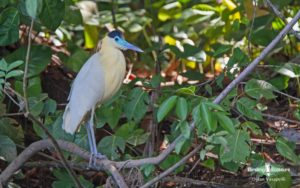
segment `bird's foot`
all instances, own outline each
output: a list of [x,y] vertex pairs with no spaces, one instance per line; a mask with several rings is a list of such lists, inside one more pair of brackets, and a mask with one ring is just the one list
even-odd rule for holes
[[91,168],[99,168],[96,163],[97,159],[102,160],[107,159],[107,158],[106,156],[101,154],[102,153],[92,153],[90,157],[89,163],[88,167]]

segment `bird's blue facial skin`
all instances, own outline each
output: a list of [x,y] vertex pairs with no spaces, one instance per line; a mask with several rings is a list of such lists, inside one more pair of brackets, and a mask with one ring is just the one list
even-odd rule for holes
[[122,33],[118,30],[113,30],[115,31],[111,31],[108,35],[109,37],[114,39],[115,42],[119,45],[121,49],[126,50],[128,49],[131,50],[139,52],[143,52],[143,50],[132,44],[128,42],[122,37]]
[[116,36],[115,38],[114,36],[114,39],[117,44],[121,46],[121,48],[126,49],[128,49],[139,52],[143,52],[143,50],[136,46],[128,42],[127,41],[120,37]]

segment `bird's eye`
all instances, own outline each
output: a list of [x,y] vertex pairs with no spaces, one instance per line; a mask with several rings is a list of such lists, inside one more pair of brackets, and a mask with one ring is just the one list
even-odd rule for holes
[[119,39],[117,36],[115,39],[116,43]]

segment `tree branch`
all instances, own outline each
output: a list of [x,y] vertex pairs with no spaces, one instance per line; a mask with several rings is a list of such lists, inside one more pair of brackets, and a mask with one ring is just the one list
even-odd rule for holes
[[264,59],[267,55],[276,45],[292,28],[295,23],[299,20],[300,16],[300,11],[298,11],[298,13],[296,15],[275,38],[262,52],[254,61],[252,61],[250,65],[246,68],[245,68],[243,72],[226,87],[218,96],[213,102],[217,104],[219,104],[228,94],[231,90],[247,76],[251,73],[259,62]]
[[186,161],[187,160],[194,155],[202,148],[203,144],[199,144],[201,145],[195,146],[197,147],[193,149],[189,154],[184,157],[179,161],[169,168],[151,180],[149,181],[140,188],[147,188],[161,179],[165,177],[171,173],[175,170],[181,165],[185,163]]
[[[286,24],[288,23],[284,16],[275,6],[275,5],[272,4],[270,0],[265,0],[265,1],[267,4],[278,17]],[[291,29],[290,32],[291,33],[299,40],[300,40],[300,37],[299,32],[298,34],[295,30]]]
[[[13,174],[19,169],[20,169],[23,164],[39,151],[47,149],[54,149],[56,148],[53,143],[51,139],[44,139],[46,140],[41,140],[33,143],[20,153],[16,159],[10,163],[6,169],[0,174],[0,181],[2,185],[6,184]],[[97,159],[96,164],[102,169],[109,172],[112,176],[116,182],[118,186],[124,188],[128,187],[125,182],[123,178],[117,170],[115,165],[114,164],[119,162],[113,162],[109,160],[101,160]],[[88,152],[82,149],[78,146],[75,144],[66,141],[58,140],[57,139],[57,143],[61,149],[73,153],[82,158],[88,161],[89,161],[91,154]],[[119,167],[122,165],[118,165]]]

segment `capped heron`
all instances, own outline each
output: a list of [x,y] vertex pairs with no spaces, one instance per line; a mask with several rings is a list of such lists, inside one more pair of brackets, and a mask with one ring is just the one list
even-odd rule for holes
[[111,98],[119,89],[123,81],[126,70],[126,65],[125,58],[121,50],[127,50],[127,49],[139,52],[143,52],[141,49],[127,42],[122,36],[121,32],[117,30],[112,30],[103,40],[100,49],[88,59],[79,72],[72,85],[68,100],[69,101],[65,109],[63,116],[63,122],[62,127],[67,133],[74,134],[86,115],[90,112],[90,117],[87,122],[86,127],[91,155],[89,165],[95,165],[95,157],[101,159],[106,157],[100,153],[98,153],[96,143],[94,132],[94,124],[93,120],[95,108],[96,106],[101,104]]

